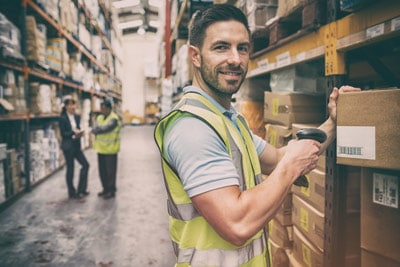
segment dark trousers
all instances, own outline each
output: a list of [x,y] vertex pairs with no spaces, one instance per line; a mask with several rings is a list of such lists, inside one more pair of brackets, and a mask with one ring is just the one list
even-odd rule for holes
[[116,191],[116,184],[117,162],[117,154],[98,154],[98,159],[99,173],[104,194],[105,193],[110,193],[108,192],[115,193]]
[[[66,163],[66,180],[68,191],[69,196],[72,196],[78,193],[87,192],[88,171],[90,166],[86,158],[81,149],[71,149],[69,150],[65,150],[63,151]],[[73,182],[74,172],[74,161],[76,159],[80,163],[81,167],[79,177],[78,188],[76,192]]]

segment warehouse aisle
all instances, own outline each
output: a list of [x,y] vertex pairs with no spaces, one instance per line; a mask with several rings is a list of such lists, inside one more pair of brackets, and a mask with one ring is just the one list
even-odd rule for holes
[[165,200],[165,193],[158,152],[153,140],[153,126],[125,126],[122,131],[122,145],[118,163],[117,194],[115,198],[107,200],[97,197],[97,192],[101,191],[97,168],[97,155],[92,149],[84,151],[91,164],[89,176],[89,190],[91,194],[86,199],[68,200],[65,182],[65,168],[53,175],[0,214],[0,267],[22,267],[39,266],[64,267],[135,267],[154,266],[166,267],[173,266],[174,258],[168,232],[168,223]]

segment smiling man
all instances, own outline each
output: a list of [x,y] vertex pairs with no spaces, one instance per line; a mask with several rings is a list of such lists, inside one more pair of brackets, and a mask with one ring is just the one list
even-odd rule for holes
[[[176,256],[176,266],[260,267],[267,266],[267,247],[264,227],[278,210],[296,178],[315,169],[318,157],[335,137],[336,101],[340,91],[352,91],[357,89],[346,86],[339,90],[335,88],[330,96],[329,108],[331,116],[319,128],[327,133],[328,139],[323,145],[311,140],[293,140],[285,147],[277,149],[270,145],[250,131],[245,120],[231,105],[232,95],[238,91],[246,76],[251,48],[250,35],[247,20],[243,13],[234,6],[219,4],[211,7],[194,15],[189,28],[189,52],[194,68],[193,84],[184,89],[184,96],[174,109],[157,124],[155,131],[155,139],[161,153],[164,177],[168,199],[168,210],[170,218],[170,233]],[[262,173],[269,175],[268,179],[262,181]]]

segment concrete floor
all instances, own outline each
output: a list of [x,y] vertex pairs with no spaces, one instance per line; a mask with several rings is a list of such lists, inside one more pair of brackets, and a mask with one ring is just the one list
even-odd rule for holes
[[[125,126],[122,131],[122,144],[119,156],[117,185],[118,191],[115,198],[106,200],[98,197],[97,192],[101,191],[97,168],[97,155],[92,149],[85,150],[85,154],[91,164],[88,189],[91,194],[86,198],[78,200],[67,199],[67,191],[65,183],[65,167],[34,188],[31,192],[24,195],[0,214],[0,267],[28,267],[33,266],[70,267],[135,267],[152,266],[169,267],[174,265],[174,258],[168,232],[168,222],[165,198],[165,191],[158,152],[153,139],[154,126]],[[77,170],[74,177],[77,184]]]

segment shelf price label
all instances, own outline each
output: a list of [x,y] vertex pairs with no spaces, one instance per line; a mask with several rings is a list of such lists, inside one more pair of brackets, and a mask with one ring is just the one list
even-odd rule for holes
[[397,17],[391,20],[391,31],[395,31],[400,30],[400,17]]
[[290,64],[291,62],[290,54],[288,50],[287,52],[285,52],[281,54],[277,55],[276,60],[277,58],[277,67],[282,67]]
[[366,37],[369,38],[373,38],[384,34],[384,23],[382,23],[371,27],[366,30]]

